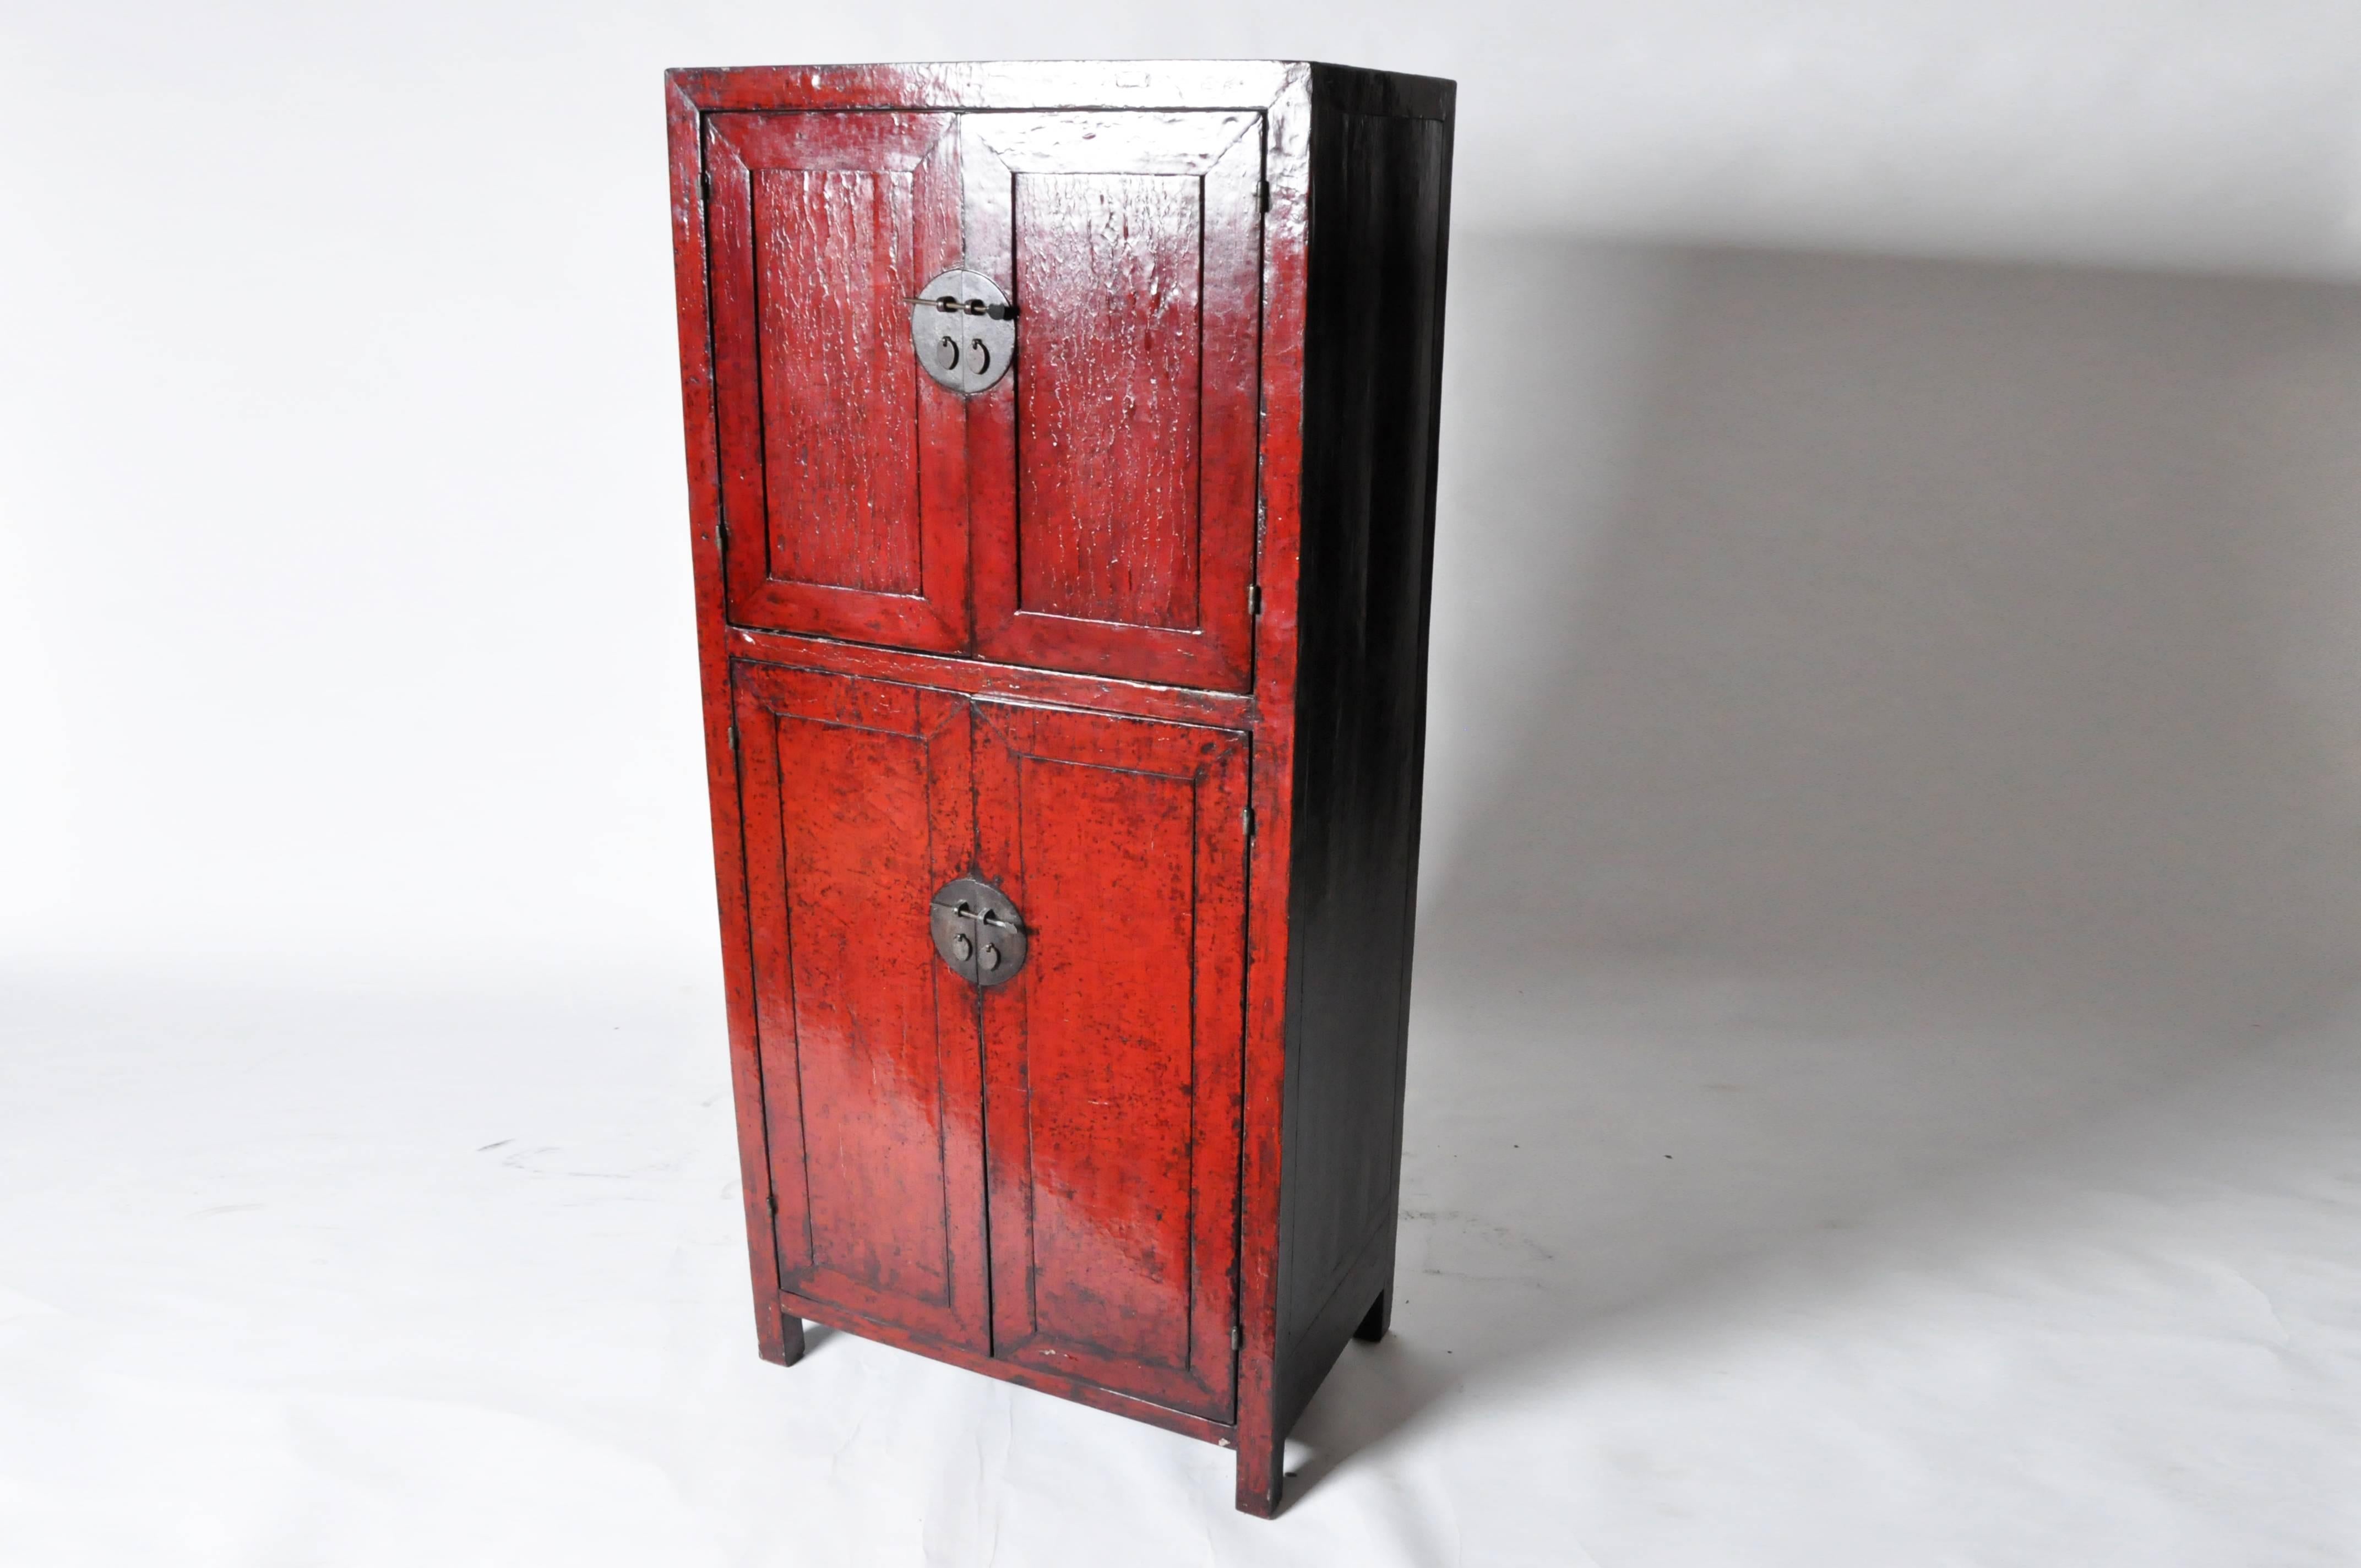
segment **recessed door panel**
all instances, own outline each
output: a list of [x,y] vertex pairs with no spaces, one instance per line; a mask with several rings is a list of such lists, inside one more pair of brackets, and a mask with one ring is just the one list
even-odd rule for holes
[[708,134],[716,393],[719,418],[730,617],[737,623],[948,652],[967,642],[967,568],[964,417],[959,396],[925,375],[911,350],[908,297],[961,255],[956,117],[943,115],[730,114],[710,116]]
[[979,1059],[972,989],[936,960],[927,925],[928,900],[939,885],[967,870],[972,852],[970,706],[957,696],[884,683],[740,664],[735,684],[763,1102],[782,1287],[796,1294],[980,1351],[987,1341]]
[[1022,909],[1029,944],[1023,970],[983,996],[995,1354],[1220,1420],[1231,1415],[1244,962],[1246,740],[1231,732],[1117,718],[979,703],[975,733],[980,871]]
[[1194,630],[1199,620],[1197,543],[1201,519],[1199,442],[1202,201],[1199,178],[1182,175],[1034,174],[1015,179],[1017,285],[1024,294],[1027,360],[1017,396],[1018,611],[1162,629]]
[[967,264],[1007,288],[1018,310],[1015,373],[971,404],[969,431],[978,647],[989,658],[1130,678],[1244,690],[1250,670],[1249,591],[1255,535],[1259,351],[1261,118],[1252,113],[969,115],[962,124]]

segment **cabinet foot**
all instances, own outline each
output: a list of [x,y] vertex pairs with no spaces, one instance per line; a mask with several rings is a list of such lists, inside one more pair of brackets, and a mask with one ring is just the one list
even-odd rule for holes
[[780,1311],[769,1316],[773,1332],[762,1335],[758,1352],[763,1359],[783,1366],[792,1366],[801,1360],[807,1348],[802,1319],[790,1313]]
[[1236,1472],[1236,1510],[1264,1519],[1274,1519],[1279,1510],[1284,1479],[1284,1438],[1274,1438],[1266,1443],[1255,1441],[1241,1433],[1237,1451]]
[[1353,1332],[1353,1337],[1361,1341],[1374,1343],[1383,1340],[1389,1332],[1391,1291],[1389,1287],[1380,1291],[1366,1315]]

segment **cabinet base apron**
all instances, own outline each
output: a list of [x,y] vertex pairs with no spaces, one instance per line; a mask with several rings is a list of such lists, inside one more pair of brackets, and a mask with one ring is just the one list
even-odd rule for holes
[[1235,1425],[1213,1420],[1097,1387],[1081,1379],[1060,1377],[1038,1369],[983,1355],[963,1347],[941,1344],[902,1329],[789,1295],[781,1296],[777,1311],[788,1328],[785,1343],[799,1346],[803,1338],[803,1320],[1113,1413],[1226,1448],[1235,1448]]

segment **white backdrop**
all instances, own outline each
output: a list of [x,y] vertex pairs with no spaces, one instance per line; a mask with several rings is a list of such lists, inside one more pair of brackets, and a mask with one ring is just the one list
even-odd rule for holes
[[[2361,1030],[2361,11],[2296,4],[1619,4],[1312,7],[10,7],[0,27],[0,1560],[20,1562],[1222,1563],[2341,1563],[2359,1558]],[[1225,1455],[833,1336],[788,1375],[752,1362],[733,1190],[692,654],[658,84],[664,64],[1026,56],[1307,56],[1452,75],[1462,84],[1423,911],[1398,1338],[1347,1355],[1302,1430],[1297,1503],[1275,1528],[1229,1518]]]

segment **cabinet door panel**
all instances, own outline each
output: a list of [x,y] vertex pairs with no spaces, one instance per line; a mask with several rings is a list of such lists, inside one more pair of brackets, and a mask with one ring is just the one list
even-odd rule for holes
[[979,649],[989,658],[1131,678],[1245,690],[1250,664],[1249,587],[1255,539],[1259,350],[1261,119],[1251,113],[970,115],[963,124],[968,264],[998,279],[1017,303],[1017,354],[1012,376],[972,404],[969,433]]
[[995,1354],[1221,1420],[1232,1415],[1244,948],[1246,741],[1232,732],[1056,710],[980,704],[975,736],[980,870],[1014,899],[1031,934],[1026,968],[983,997]]
[[935,959],[925,916],[933,890],[968,869],[972,851],[970,708],[960,697],[884,683],[739,664],[736,689],[759,1044],[781,1280],[786,1290],[980,1351],[987,1343],[980,1068],[972,990]]
[[960,264],[958,144],[953,115],[862,114],[722,115],[708,120],[713,323],[730,619],[743,624],[946,651],[967,643],[964,416],[958,397],[922,373],[910,348],[908,298],[939,270]]

